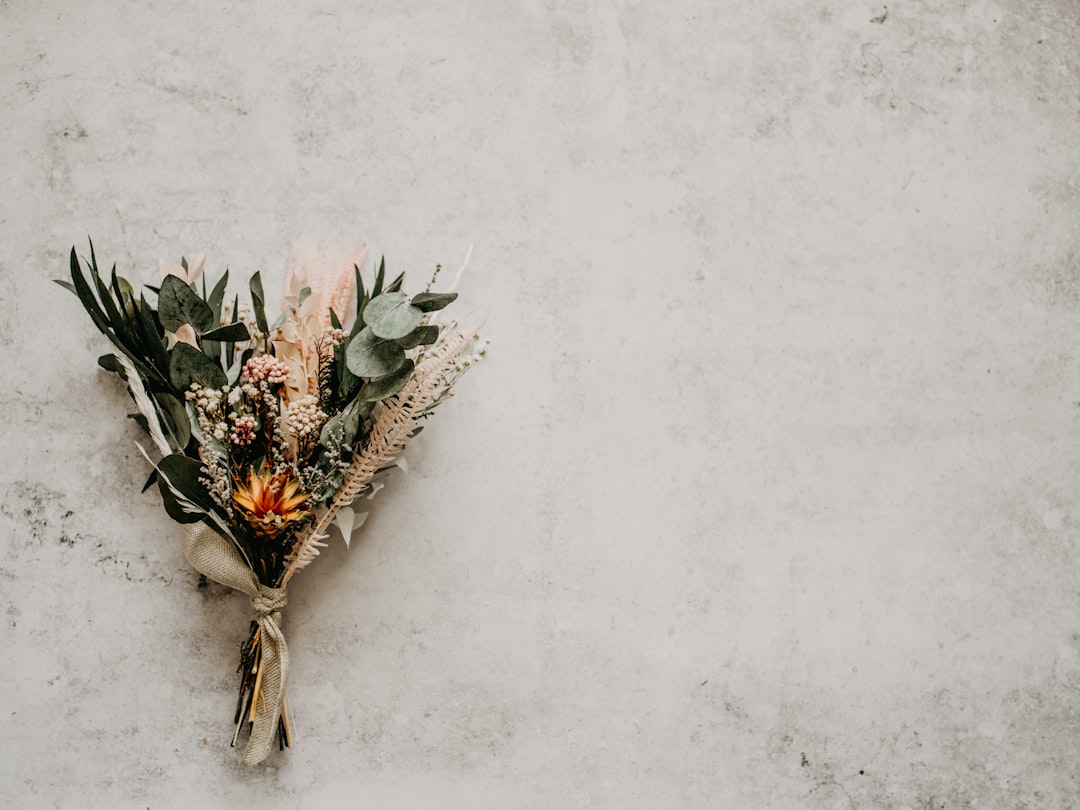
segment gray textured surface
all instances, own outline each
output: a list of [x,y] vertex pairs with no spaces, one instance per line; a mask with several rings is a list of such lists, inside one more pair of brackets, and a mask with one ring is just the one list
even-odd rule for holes
[[[1080,806],[1080,619],[1077,590],[1080,243],[1077,222],[1080,9],[1070,0],[889,3],[810,3],[354,3],[0,3],[4,124],[0,131],[0,336],[5,374],[0,567],[2,630],[0,805],[15,807],[322,807],[565,808],[1062,808]],[[412,469],[380,494],[362,543],[334,548],[296,580],[287,617],[299,746],[248,772],[228,745],[236,649],[247,618],[242,598],[216,587],[200,590],[156,497],[137,493],[145,475],[121,389],[93,366],[106,344],[68,294],[48,282],[86,236],[133,281],[154,282],[157,258],[208,251],[210,272],[263,270],[275,291],[291,239],[334,239],[341,226],[422,279],[437,260],[453,266],[476,243],[461,292],[488,315],[493,352],[421,439]]]

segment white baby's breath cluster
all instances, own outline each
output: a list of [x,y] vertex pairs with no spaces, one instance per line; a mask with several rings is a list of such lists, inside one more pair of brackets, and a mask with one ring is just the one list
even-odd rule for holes
[[480,339],[474,349],[473,353],[460,356],[453,365],[453,369],[459,375],[475,364],[480,362],[485,354],[490,343],[488,339]]
[[192,383],[189,390],[185,392],[185,398],[193,407],[199,428],[204,436],[213,438],[220,442],[224,442],[229,431],[228,421],[222,405],[229,393],[228,386],[219,389],[202,386],[197,383]]
[[288,405],[286,411],[286,421],[289,432],[301,440],[316,436],[329,416],[320,408],[318,396],[308,395]]
[[[192,410],[199,429],[204,437],[213,439],[223,445],[230,434],[229,416],[225,411],[225,405],[231,392],[227,386],[217,389],[193,383],[184,396]],[[220,454],[201,447],[200,455],[205,473],[199,479],[215,502],[228,513],[232,514],[231,479],[226,460]]]

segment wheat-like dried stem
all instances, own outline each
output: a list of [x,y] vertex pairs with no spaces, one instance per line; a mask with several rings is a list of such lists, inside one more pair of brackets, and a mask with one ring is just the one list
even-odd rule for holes
[[439,341],[422,361],[402,391],[385,401],[362,450],[345,474],[343,485],[322,515],[298,539],[288,557],[289,563],[282,580],[282,588],[295,573],[315,559],[325,545],[329,527],[339,509],[349,505],[368,485],[376,473],[391,462],[403,449],[416,428],[420,419],[430,406],[435,394],[443,384],[458,358],[477,336],[480,324],[466,329],[457,329],[448,337]]

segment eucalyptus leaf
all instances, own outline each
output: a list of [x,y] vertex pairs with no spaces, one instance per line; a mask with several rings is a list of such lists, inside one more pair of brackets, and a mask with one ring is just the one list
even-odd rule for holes
[[380,378],[395,373],[405,362],[405,351],[393,341],[378,337],[368,325],[349,342],[346,352],[346,364],[350,371],[359,377],[366,378]]
[[435,293],[426,292],[418,294],[412,298],[411,304],[425,312],[430,312],[437,311],[442,309],[452,302],[458,297],[458,293]]
[[378,337],[392,340],[404,337],[414,330],[419,324],[423,316],[423,310],[410,304],[408,298],[404,293],[392,292],[379,295],[371,300],[364,311],[365,322]]
[[179,276],[169,275],[162,281],[158,301],[158,314],[162,325],[169,331],[174,333],[185,324],[189,324],[200,334],[214,327],[214,316],[210,305],[204,301]]
[[298,295],[297,306],[297,310],[299,310],[310,295],[312,291],[310,287],[304,287],[299,291]]
[[175,389],[180,392],[186,392],[193,382],[209,388],[221,388],[227,385],[228,381],[225,373],[218,364],[206,357],[203,353],[186,343],[177,343],[171,351],[169,371],[170,379]]
[[392,374],[376,379],[369,380],[364,383],[357,396],[358,400],[371,402],[382,400],[399,392],[409,380],[414,368],[414,361],[408,358],[399,370]]
[[250,335],[246,325],[242,323],[232,323],[203,333],[202,337],[207,340],[218,341],[242,342],[250,339]]
[[349,547],[354,525],[355,514],[350,507],[346,506],[339,508],[335,516],[334,521],[337,525],[341,533],[347,547]]
[[111,353],[100,355],[97,361],[99,366],[105,370],[115,373],[123,377],[125,376],[125,372],[116,355]]
[[396,343],[404,349],[411,349],[421,345],[428,345],[433,343],[437,340],[439,332],[439,327],[435,325],[423,325],[418,327],[407,335],[397,340]]

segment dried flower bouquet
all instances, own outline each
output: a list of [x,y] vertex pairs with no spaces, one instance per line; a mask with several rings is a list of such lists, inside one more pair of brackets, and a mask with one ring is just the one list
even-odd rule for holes
[[252,623],[241,651],[233,746],[245,726],[251,730],[242,762],[260,763],[276,741],[281,749],[292,743],[287,709],[288,651],[280,626],[289,580],[318,556],[335,522],[347,543],[364,518],[350,508],[355,500],[378,489],[377,476],[388,470],[434,408],[450,396],[457,379],[484,354],[477,327],[439,319],[457,294],[432,292],[438,269],[424,291],[411,297],[402,291],[403,274],[388,282],[382,261],[369,288],[360,274],[367,254],[363,247],[315,250],[301,262],[289,261],[280,315],[269,321],[259,272],[249,280],[251,306],[226,301],[228,270],[207,293],[203,255],[179,264],[163,261],[161,286],[147,288],[157,300],[154,306],[113,270],[107,282],[100,273],[91,243],[86,274],[73,247],[70,257],[71,281],[56,282],[76,294],[94,323],[118,351],[99,357],[99,365],[124,379],[137,410],[131,416],[149,436],[160,457],[156,462],[139,446],[154,468],[144,490],[156,482],[168,515],[183,525],[184,554],[200,573],[245,593],[252,601]]

